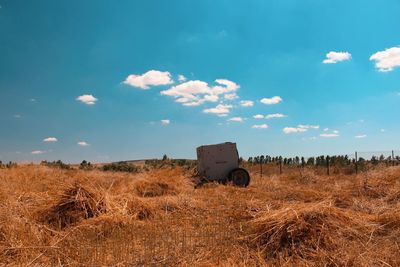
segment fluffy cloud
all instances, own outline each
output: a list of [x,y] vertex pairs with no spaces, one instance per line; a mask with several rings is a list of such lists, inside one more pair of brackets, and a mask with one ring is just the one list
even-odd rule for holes
[[162,121],[161,119],[161,124],[164,125],[169,125],[170,124],[170,120],[168,119],[163,119]]
[[258,119],[262,119],[265,117],[263,115],[259,114],[255,115],[254,114],[253,118]]
[[252,128],[257,129],[267,129],[268,127],[268,125],[266,124],[260,124],[256,125],[253,125]]
[[243,118],[239,117],[233,117],[231,118],[227,121],[239,122],[243,122]]
[[271,98],[264,98],[259,101],[262,103],[268,105],[278,104],[278,103],[282,102],[282,98],[279,96],[275,96]]
[[351,59],[351,54],[348,52],[336,52],[332,51],[326,54],[326,59],[324,60],[323,61],[324,64],[336,64],[337,62],[349,60]]
[[224,97],[226,100],[233,100],[239,98],[236,93],[232,93],[230,94],[225,94]]
[[372,55],[370,58],[371,61],[375,61],[375,65],[378,70],[383,72],[392,71],[395,67],[399,67],[400,65],[400,47],[394,47],[381,51],[380,51]]
[[318,129],[321,127],[318,125],[299,125],[296,127],[285,127],[283,130],[284,133],[287,134],[303,132],[309,131],[307,130],[311,129]]
[[32,151],[31,154],[36,155],[45,154],[46,152],[47,151],[38,150],[34,150],[36,151]]
[[266,119],[281,118],[287,117],[288,116],[283,114],[277,113],[273,114],[269,114],[265,116]]
[[284,129],[283,127],[283,132],[286,134],[297,133],[301,132],[305,132],[308,130],[304,128],[294,127],[285,127]]
[[178,79],[180,82],[184,82],[188,79],[183,75],[178,75]]
[[227,115],[232,107],[232,105],[219,104],[214,108],[204,109],[203,112],[205,113],[209,113],[218,114],[220,116],[227,116]]
[[77,144],[80,146],[86,147],[84,146],[89,146],[89,144],[87,142],[83,141],[79,141]]
[[244,107],[252,107],[254,104],[254,102],[249,100],[242,100],[241,102],[240,100],[240,105]]
[[86,95],[82,95],[76,98],[76,100],[88,105],[93,105],[99,100],[92,95],[84,94]]
[[236,97],[235,91],[241,87],[234,82],[224,79],[218,79],[214,81],[218,84],[210,87],[206,82],[198,80],[188,81],[172,87],[166,90],[161,91],[161,94],[174,97],[176,102],[182,104],[186,106],[197,106],[202,104],[205,102],[217,102],[221,94],[231,99]]
[[59,140],[57,138],[53,137],[50,137],[46,138],[42,141],[45,142],[56,142]]
[[130,86],[146,90],[150,88],[150,86],[155,86],[172,84],[174,82],[171,77],[171,75],[168,71],[164,72],[155,70],[151,70],[141,75],[138,75],[132,74],[128,76],[127,77],[123,83]]
[[365,138],[368,136],[364,134],[363,135],[359,135],[355,136],[355,138],[360,139]]
[[241,87],[234,82],[230,81],[226,79],[218,79],[214,81],[220,85],[224,85],[226,87],[222,87],[218,86],[214,87],[215,90],[220,90],[220,93],[224,93],[233,92],[240,88]]

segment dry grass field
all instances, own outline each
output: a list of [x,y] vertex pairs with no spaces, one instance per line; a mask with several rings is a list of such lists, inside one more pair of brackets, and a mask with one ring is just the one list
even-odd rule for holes
[[294,171],[279,175],[271,175],[260,178],[253,173],[252,182],[248,188],[237,188],[227,185],[211,184],[195,189],[191,181],[191,173],[180,167],[155,169],[134,174],[72,169],[68,170],[35,165],[0,169],[0,266],[7,266],[251,266],[400,266],[400,167],[392,167],[354,175],[330,175],[315,174],[313,170]]

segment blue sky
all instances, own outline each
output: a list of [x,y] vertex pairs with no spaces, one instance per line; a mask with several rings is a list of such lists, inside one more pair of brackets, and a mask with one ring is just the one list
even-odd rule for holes
[[400,2],[392,0],[374,1],[261,0],[239,1],[224,0],[180,1],[44,1],[0,0],[0,160],[33,161],[60,159],[69,162],[79,162],[84,159],[97,162],[160,157],[164,154],[177,158],[194,158],[197,145],[231,141],[237,142],[240,154],[245,157],[261,154],[280,155],[306,155],[351,153],[356,150],[366,151],[399,149],[400,77]]

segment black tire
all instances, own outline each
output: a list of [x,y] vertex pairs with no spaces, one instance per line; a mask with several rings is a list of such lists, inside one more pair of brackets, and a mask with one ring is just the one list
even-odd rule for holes
[[233,185],[240,187],[246,187],[249,185],[250,181],[250,176],[246,169],[240,168],[236,168],[229,173],[229,181],[233,183]]

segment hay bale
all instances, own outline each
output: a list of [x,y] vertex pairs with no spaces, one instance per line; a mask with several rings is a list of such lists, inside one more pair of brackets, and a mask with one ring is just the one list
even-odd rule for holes
[[134,216],[135,218],[139,220],[143,220],[150,219],[154,217],[154,208],[142,201],[136,198],[132,198],[134,199],[129,199],[126,204],[126,208],[128,215]]
[[325,251],[325,255],[334,250],[344,243],[354,240],[363,238],[367,227],[356,219],[348,216],[350,215],[339,209],[322,204],[312,206],[300,204],[289,208],[284,208],[279,210],[262,213],[255,219],[250,222],[250,226],[251,232],[248,237],[251,245],[257,247],[263,254],[266,259],[278,259],[284,257],[292,257],[304,259],[314,259],[320,250]]
[[138,181],[135,185],[136,192],[139,196],[144,197],[157,197],[167,195],[175,195],[177,194],[177,190],[175,186],[171,184],[163,182],[150,181],[146,180],[140,180],[142,181]]
[[382,226],[378,228],[378,233],[384,235],[390,235],[397,232],[400,232],[400,211],[396,210],[388,210],[388,211],[382,214],[378,215],[376,221]]
[[99,215],[106,212],[106,206],[104,200],[99,193],[90,191],[78,183],[75,184],[65,189],[60,195],[57,203],[44,211],[42,216],[45,222],[57,228],[61,229],[77,223],[83,220],[98,216]]

